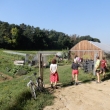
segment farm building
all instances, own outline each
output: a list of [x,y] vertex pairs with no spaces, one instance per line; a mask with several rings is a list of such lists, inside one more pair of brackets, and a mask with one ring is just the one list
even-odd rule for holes
[[96,57],[94,56],[99,56],[100,58],[101,59],[104,55],[106,57],[107,54],[110,54],[110,45],[103,44],[101,43],[95,42],[84,40],[82,41],[81,41],[75,45],[75,46],[70,49],[70,57],[73,59],[75,56],[76,55],[80,57],[80,58],[87,59],[92,59],[92,60]]

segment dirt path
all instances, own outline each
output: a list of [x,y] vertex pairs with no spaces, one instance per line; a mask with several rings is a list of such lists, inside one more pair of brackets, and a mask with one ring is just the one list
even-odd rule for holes
[[55,90],[55,94],[54,92],[55,97],[56,97],[54,101],[54,105],[45,107],[44,110],[110,110],[110,80],[106,81],[105,81],[99,84],[98,84],[95,82],[93,82],[89,84],[82,84],[77,86],[73,85],[68,87],[62,88]]
[[0,82],[2,82],[13,79],[11,76],[5,74],[0,72]]

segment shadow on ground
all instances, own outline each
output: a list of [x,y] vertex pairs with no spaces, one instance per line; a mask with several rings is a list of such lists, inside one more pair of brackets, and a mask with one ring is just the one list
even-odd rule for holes
[[110,73],[106,74],[104,78],[102,78],[102,81],[105,81],[110,79]]
[[[91,78],[90,80],[86,79],[88,80],[84,80],[81,82],[79,82],[79,84],[84,83],[90,83],[92,81],[96,81],[96,78]],[[67,82],[59,85],[62,87],[66,87],[74,85],[74,83],[72,84],[71,82]],[[101,79],[103,80],[101,81],[105,81],[110,79],[110,73],[107,73],[105,77]]]
[[[12,103],[11,105],[8,105],[5,110],[24,110],[23,108],[24,108],[24,106],[25,106],[28,100],[32,100],[35,101],[36,104],[36,101],[39,99],[40,96],[44,97],[43,96],[45,96],[51,93],[48,90],[45,89],[43,92],[38,91],[36,92],[36,96],[39,98],[35,99],[34,98],[33,99],[31,93],[29,91],[25,91],[22,93],[18,95],[18,97],[16,97],[16,99],[14,103]],[[44,106],[43,106],[43,104],[42,105],[37,105],[40,106],[43,109]],[[43,103],[41,99],[40,103]],[[41,110],[40,108],[39,110]],[[54,98],[54,97],[51,97]],[[40,94],[41,94],[41,95]],[[42,99],[42,98],[41,98]]]

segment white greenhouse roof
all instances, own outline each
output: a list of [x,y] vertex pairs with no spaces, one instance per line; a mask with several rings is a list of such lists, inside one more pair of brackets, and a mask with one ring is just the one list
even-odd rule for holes
[[96,42],[88,41],[91,43],[105,52],[105,53],[110,54],[110,45],[100,43]]

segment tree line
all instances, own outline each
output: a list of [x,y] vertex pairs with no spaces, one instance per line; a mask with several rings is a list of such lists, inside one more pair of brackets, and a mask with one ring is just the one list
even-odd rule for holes
[[82,40],[87,40],[96,42],[100,42],[100,40],[96,38],[92,38],[90,35],[84,36],[79,36],[75,34],[73,35],[69,35],[62,32],[58,32],[54,30],[42,29],[38,28],[40,27],[36,27],[28,25],[27,25],[23,23],[19,25],[14,24],[10,24],[7,22],[0,21],[0,48],[6,49],[27,50],[54,50],[69,49],[75,45]]

